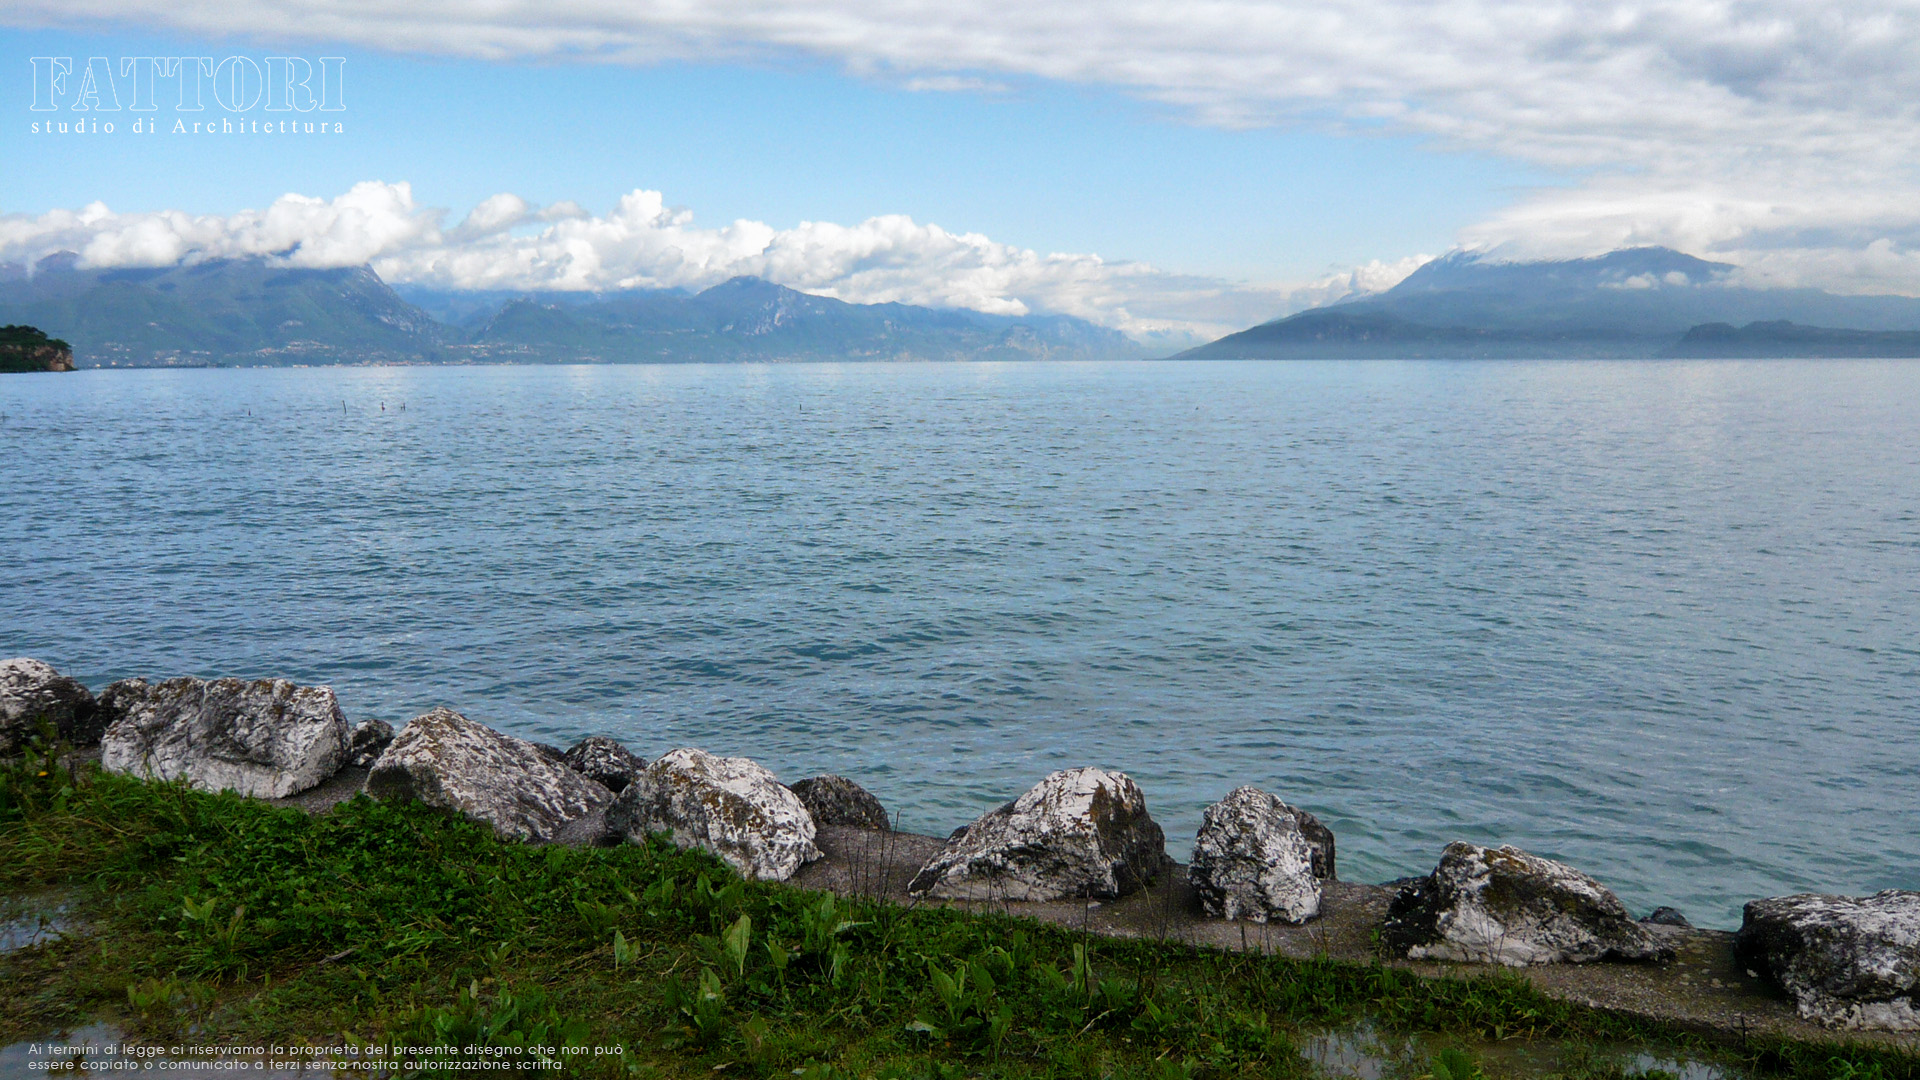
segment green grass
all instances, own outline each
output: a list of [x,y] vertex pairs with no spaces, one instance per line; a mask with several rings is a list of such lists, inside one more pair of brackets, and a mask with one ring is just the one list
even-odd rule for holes
[[[0,959],[0,1039],[17,1040],[104,1016],[162,1043],[190,1033],[242,1043],[367,1042],[558,1048],[562,1073],[581,1076],[1024,1077],[1295,1077],[1307,1071],[1296,1047],[1308,1033],[1366,1021],[1381,1031],[1434,1034],[1467,1047],[1486,1039],[1562,1039],[1577,1047],[1681,1036],[1549,998],[1512,975],[1430,980],[1390,967],[1224,953],[1165,943],[1109,941],[1017,919],[840,899],[775,884],[744,882],[712,858],[658,843],[583,850],[499,842],[483,827],[415,805],[356,799],[319,818],[253,801],[60,766],[43,754],[0,775],[0,894],[16,897],[54,890],[68,896],[85,932]],[[1757,1070],[1850,1080],[1909,1080],[1920,1075],[1913,1057],[1783,1042],[1719,1051]],[[1449,1046],[1425,1074],[1452,1079],[1480,1074],[1473,1057]],[[1592,1055],[1567,1075],[1619,1076],[1618,1065]]]

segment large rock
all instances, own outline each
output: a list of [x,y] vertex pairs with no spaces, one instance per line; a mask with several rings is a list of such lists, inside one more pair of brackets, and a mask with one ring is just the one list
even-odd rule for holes
[[647,764],[645,760],[633,754],[617,741],[603,736],[590,736],[563,752],[562,759],[567,766],[616,793],[623,791]]
[[1232,920],[1303,922],[1318,914],[1321,900],[1320,877],[1314,873],[1315,849],[1302,828],[1301,814],[1277,797],[1245,785],[1205,809],[1189,869],[1189,878],[1206,913]]
[[702,848],[722,859],[747,878],[785,881],[804,865],[823,856],[814,843],[816,828],[813,818],[797,796],[760,765],[748,759],[721,757],[696,749],[677,749],[648,765],[616,799],[607,811],[608,829],[638,844],[654,833],[667,833],[679,848]]
[[889,831],[891,823],[884,807],[876,797],[855,782],[837,775],[825,774],[796,782],[790,788],[807,808],[818,825],[846,826]]
[[491,826],[499,836],[546,842],[569,822],[599,810],[609,804],[613,794],[540,750],[536,744],[495,731],[446,708],[437,708],[408,722],[374,765],[366,783],[369,794],[386,799],[413,800],[458,813]]
[[0,757],[16,756],[41,730],[42,722],[51,724],[59,737],[76,748],[96,745],[105,726],[92,693],[83,685],[41,661],[27,658],[0,660]]
[[1672,949],[1635,921],[1612,892],[1574,868],[1509,847],[1489,849],[1466,843],[1449,844],[1433,874],[1402,890],[1391,904],[1383,935],[1389,947],[1411,958],[1497,963],[1512,966],[1559,962],[1589,962],[1604,959],[1641,960],[1669,957]]
[[1085,767],[1052,773],[1014,801],[982,816],[950,838],[945,848],[920,870],[908,887],[911,892],[945,898],[1043,901],[1071,897],[1114,898],[1144,887],[1168,865],[1162,828],[1149,817],[1143,793],[1126,774]]
[[1747,902],[1735,946],[1746,967],[1765,970],[1794,1000],[1801,1016],[1839,1028],[1920,1031],[1920,892],[1889,890],[1865,897],[1806,894]]
[[103,706],[116,718],[101,739],[103,769],[162,780],[184,779],[197,788],[267,798],[285,797],[310,789],[331,777],[347,759],[350,731],[331,688],[298,686],[284,679],[243,680],[231,678],[210,680],[182,677],[151,685],[142,680],[123,680],[102,693]]

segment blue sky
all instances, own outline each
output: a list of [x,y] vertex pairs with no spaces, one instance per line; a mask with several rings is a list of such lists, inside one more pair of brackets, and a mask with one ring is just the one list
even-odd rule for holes
[[[385,277],[451,287],[567,289],[705,285],[745,272],[842,299],[1069,312],[1140,335],[1202,336],[1393,282],[1428,256],[1461,246],[1501,258],[1567,257],[1656,243],[1739,265],[1742,282],[1920,294],[1920,10],[1901,0],[1836,0],[1818,7],[1698,4],[1692,0],[1349,0],[1222,0],[1151,8],[1117,0],[975,0],[963,7],[920,0],[704,0],[699,5],[591,0],[419,0],[399,8],[336,0],[13,0],[0,15],[0,110],[0,263],[76,249],[90,264],[143,265],[260,253],[306,265],[371,263]],[[329,140],[199,142],[167,138],[34,138],[31,56],[104,55],[348,56],[346,132]]]
[[[540,204],[570,199],[598,212],[635,187],[657,189],[708,226],[746,217],[784,228],[806,220],[850,222],[895,213],[1031,248],[1146,260],[1167,270],[1258,281],[1311,277],[1375,259],[1446,250],[1459,229],[1550,177],[1544,170],[1486,155],[1434,151],[1411,135],[1343,136],[1301,128],[1226,129],[1202,126],[1168,108],[1119,93],[1024,80],[990,92],[909,90],[899,81],[856,77],[817,63],[567,65],[538,61],[481,62],[390,56],[333,43],[280,43],[13,31],[0,34],[0,54],[10,58],[4,211],[37,212],[102,200],[115,210],[222,214],[263,205],[288,192],[330,197],[363,180],[410,181],[420,200],[461,213],[488,196],[508,191]],[[102,56],[271,54],[347,56],[347,134],[335,142],[201,142],[167,138],[36,139],[28,133],[32,56]]]

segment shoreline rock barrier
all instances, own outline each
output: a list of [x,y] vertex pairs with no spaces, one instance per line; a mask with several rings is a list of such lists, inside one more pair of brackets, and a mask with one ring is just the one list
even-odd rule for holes
[[370,718],[353,726],[349,732],[348,765],[360,768],[370,768],[396,737],[393,727],[385,721]]
[[[824,833],[900,837],[886,844],[917,854],[905,897],[1026,904],[1040,911],[1056,900],[1116,900],[1158,884],[1174,865],[1138,786],[1124,773],[1088,767],[1055,771],[1021,795],[939,841],[889,832],[886,811],[874,795],[844,777],[820,776],[786,786],[756,762],[683,747],[649,764],[614,740],[595,735],[567,751],[508,736],[442,707],[417,716],[399,731],[376,719],[349,726],[330,688],[273,679],[122,679],[97,694],[37,659],[0,660],[0,758],[19,757],[46,726],[76,749],[98,745],[103,770],[290,802],[340,776],[329,791],[420,801],[488,824],[499,836],[535,842],[642,842],[662,832],[680,846],[705,848],[748,878],[787,880],[823,857]],[[1763,977],[1791,999],[1799,1017],[1833,1031],[1920,1032],[1920,891],[1889,890],[1867,897],[1804,894],[1750,901],[1738,936],[1694,930],[1679,912],[1663,906],[1636,923],[1612,891],[1573,867],[1512,848],[1453,843],[1430,874],[1404,884],[1368,918],[1389,950],[1410,960],[1500,964],[1534,970],[1618,961],[1659,966],[1674,961],[1676,941],[1728,938],[1750,977]],[[1336,884],[1333,833],[1310,814],[1256,788],[1242,787],[1208,808],[1182,883],[1195,909],[1216,920],[1313,926],[1324,914],[1323,897],[1385,893],[1385,887]]]
[[625,789],[647,766],[647,762],[613,739],[598,735],[587,737],[563,753],[562,760],[567,767],[604,786],[616,794]]
[[744,877],[761,880],[785,880],[806,864],[823,857],[814,842],[817,832],[813,817],[799,797],[778,782],[773,773],[746,758],[719,757],[693,748],[674,749],[642,770],[612,804],[607,813],[607,828],[630,842],[642,843],[653,833],[667,833],[680,848],[703,848],[726,862]]
[[547,841],[574,820],[605,808],[614,799],[610,790],[570,769],[534,743],[499,733],[448,708],[437,708],[408,721],[372,766],[365,790],[375,798],[416,800],[489,825],[502,837]]
[[[1271,794],[1245,785],[1205,809],[1189,868],[1189,877],[1208,915],[1261,922],[1274,919],[1298,925],[1318,915],[1322,896],[1320,881],[1332,865],[1332,834],[1316,821]],[[1317,847],[1305,832],[1307,819],[1325,836]]]
[[206,790],[229,790],[248,796],[279,799],[319,786],[347,762],[351,733],[331,688],[300,686],[283,679],[239,680],[180,677],[153,684],[137,679],[114,683],[103,695],[114,718],[100,737],[102,768],[158,780],[183,779]]
[[1801,1016],[1833,1028],[1920,1032],[1920,891],[1886,890],[1864,898],[1807,893],[1746,903],[1735,949],[1744,962],[1762,969],[1793,998]]
[[1382,934],[1386,945],[1410,959],[1435,959],[1520,966],[1547,963],[1584,963],[1602,960],[1669,960],[1674,952],[1642,924],[1635,922],[1615,895],[1591,877],[1563,863],[1535,856],[1510,846],[1491,849],[1462,842],[1449,844],[1432,874],[1403,889],[1393,902]]
[[75,679],[61,675],[46,663],[24,657],[0,661],[0,756],[15,756],[38,734],[41,723],[51,724],[60,738],[77,747],[89,748],[98,744],[107,722],[94,695]]
[[837,775],[826,774],[794,782],[789,787],[811,813],[817,825],[844,826],[886,831],[892,827],[884,806],[875,796],[853,781]]
[[928,862],[909,884],[909,892],[947,899],[993,899],[1040,901],[1067,898],[1114,899],[1141,889],[1169,866],[1162,829],[1147,813],[1144,795],[1126,774],[1085,767],[1053,772],[1015,800],[977,818],[950,838],[944,850]]

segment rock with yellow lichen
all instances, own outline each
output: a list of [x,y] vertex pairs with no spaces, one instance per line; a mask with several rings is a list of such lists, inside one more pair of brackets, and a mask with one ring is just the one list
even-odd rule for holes
[[1392,903],[1382,936],[1388,946],[1407,958],[1489,963],[1516,966],[1549,963],[1582,963],[1603,960],[1649,960],[1670,957],[1673,949],[1633,919],[1614,893],[1575,868],[1507,846],[1491,849],[1458,842],[1447,846],[1433,874],[1402,890]]

